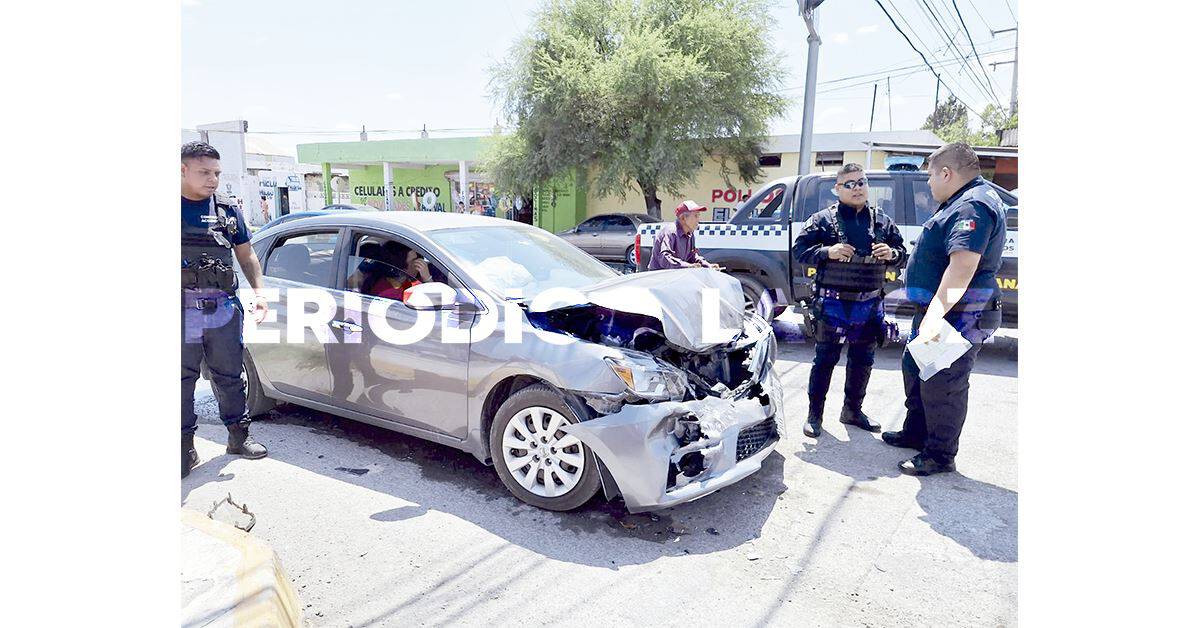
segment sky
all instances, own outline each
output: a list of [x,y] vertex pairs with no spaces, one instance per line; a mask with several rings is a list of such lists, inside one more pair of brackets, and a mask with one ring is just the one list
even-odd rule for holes
[[[414,138],[423,126],[435,137],[489,134],[500,117],[489,92],[489,70],[530,25],[532,13],[542,0],[513,0],[414,2],[355,0],[339,3],[302,0],[184,0],[182,8],[182,123],[185,129],[210,122],[245,118],[251,133],[293,157],[296,143],[357,140],[360,128],[403,132],[368,132],[369,139]],[[873,129],[918,129],[933,108],[936,80],[874,0],[827,0],[817,11],[821,38],[814,132],[867,131],[870,124],[873,84],[878,84]],[[989,32],[1016,26],[1016,0],[878,0],[942,77],[941,99],[948,89],[979,113],[990,102],[1009,103],[1013,65],[988,66],[989,62],[1012,60],[1016,34]],[[793,99],[787,114],[772,123],[773,134],[798,133],[801,127],[808,35],[794,1],[779,0],[773,4],[774,29],[766,34],[782,54],[783,93]],[[973,80],[937,23],[926,11],[934,10],[976,73]],[[953,8],[955,1],[983,63],[980,69]]]

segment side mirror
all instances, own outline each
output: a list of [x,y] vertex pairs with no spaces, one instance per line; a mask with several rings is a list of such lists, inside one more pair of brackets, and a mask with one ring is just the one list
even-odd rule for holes
[[431,310],[444,310],[454,307],[456,296],[455,290],[445,283],[437,282],[420,283],[409,289],[405,304],[412,309],[420,311]]

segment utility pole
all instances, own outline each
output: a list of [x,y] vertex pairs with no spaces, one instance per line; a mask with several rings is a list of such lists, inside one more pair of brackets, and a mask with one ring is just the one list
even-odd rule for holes
[[360,141],[364,141],[364,142],[368,140],[367,131],[366,133],[365,125],[362,125],[360,135]]
[[934,111],[936,111],[940,98],[940,75],[936,74],[935,75],[936,80],[935,85],[935,102]]
[[887,78],[887,91],[888,103],[889,125],[889,131],[893,131],[892,120],[892,103],[890,87],[890,75]]
[[825,0],[797,0],[800,13],[804,20],[808,31],[808,54],[804,98],[804,102],[798,170],[799,175],[809,174],[810,169],[812,138],[812,132],[815,104],[817,67],[819,48],[821,41],[817,33],[814,22],[816,9]]
[[[1000,62],[994,62],[990,64],[994,72],[996,66],[1011,63],[1013,68],[1011,87],[1011,94],[1009,116],[1016,115],[1017,109],[1018,64],[1017,66],[1019,39],[1019,32],[1014,42],[1014,57],[1012,61]],[[1018,32],[1018,27],[991,31],[992,35],[1008,32]]]
[[876,100],[878,84],[875,82],[873,89],[872,104],[870,117],[869,132],[873,132],[873,123],[876,105]]

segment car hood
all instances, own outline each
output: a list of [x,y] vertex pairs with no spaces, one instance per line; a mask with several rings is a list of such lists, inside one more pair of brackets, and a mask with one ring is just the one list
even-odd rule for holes
[[[590,305],[615,311],[651,317],[661,322],[666,341],[680,349],[695,352],[704,352],[732,342],[743,333],[745,315],[744,300],[740,283],[736,278],[715,270],[703,268],[688,268],[634,273],[620,276],[594,284],[579,291],[582,298],[569,302],[558,301],[550,307],[530,307],[529,312],[545,312]],[[706,301],[710,319],[706,329],[703,318]],[[706,290],[712,291],[710,299],[703,298]]]

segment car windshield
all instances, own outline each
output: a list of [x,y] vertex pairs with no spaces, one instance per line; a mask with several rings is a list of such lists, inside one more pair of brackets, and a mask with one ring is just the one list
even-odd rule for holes
[[582,288],[616,276],[615,271],[551,233],[526,227],[495,226],[436,230],[426,234],[435,242],[460,261],[483,286],[500,296],[505,296],[508,290],[519,290],[521,300],[527,300],[550,288]]

